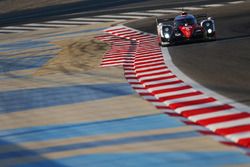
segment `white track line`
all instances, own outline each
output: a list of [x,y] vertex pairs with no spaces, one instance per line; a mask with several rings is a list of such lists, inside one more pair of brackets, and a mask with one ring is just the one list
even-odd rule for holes
[[48,26],[55,27],[69,27],[78,26],[80,25],[69,24],[71,25],[65,24],[52,24],[54,23],[50,24],[46,24],[46,23],[42,25],[46,26],[50,27]]
[[148,12],[153,12],[158,13],[156,12],[163,13],[167,13],[165,14],[170,13],[181,13],[182,11],[183,10],[178,10],[170,9],[172,10],[168,9],[160,9],[158,10],[148,10]]
[[127,13],[121,13],[119,14],[126,15],[140,16],[148,16],[146,17],[153,16],[160,16],[164,14],[160,13],[153,13],[139,12],[129,12]]
[[91,22],[77,21],[63,20],[61,21],[50,21],[45,23],[49,23],[62,24],[73,24],[71,25],[78,24],[97,24],[102,22]]
[[235,1],[231,2],[228,2],[228,4],[238,4],[246,2],[244,1]]
[[103,21],[107,21],[111,22],[118,21],[127,21],[124,19],[118,19],[104,18],[72,18],[74,19],[70,19],[68,20],[79,21],[101,21],[99,22]]
[[41,27],[51,27],[52,28],[56,27],[60,27],[73,26],[71,25],[63,25],[53,24],[39,23],[32,23],[28,24],[24,24],[24,26],[28,26]]
[[22,29],[20,30],[24,29],[27,30],[25,29],[30,30],[37,30],[41,29],[39,30],[47,29],[49,28],[43,27],[35,27],[21,26],[7,26],[9,27],[4,27],[1,29],[15,29],[19,30]]
[[201,7],[195,7],[189,6],[191,7],[186,7],[180,8],[182,7],[176,8],[174,9],[182,10],[183,9],[184,10],[191,11],[205,9]]
[[225,4],[210,4],[206,5],[201,5],[201,7],[209,8],[210,7],[218,7],[225,6]]
[[99,15],[101,16],[97,16],[95,17],[102,18],[110,18],[119,19],[117,18],[126,19],[139,19],[146,18],[148,17],[136,16],[132,16],[118,15]]
[[15,33],[28,32],[28,30],[9,30],[5,29],[7,30],[1,29],[0,28],[0,33]]

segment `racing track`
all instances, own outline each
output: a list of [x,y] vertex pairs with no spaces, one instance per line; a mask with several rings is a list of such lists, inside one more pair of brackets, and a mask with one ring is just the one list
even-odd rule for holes
[[150,9],[167,8],[171,8],[183,6],[187,6],[207,4],[211,4],[231,1],[233,0],[190,0],[187,2],[180,0],[167,0],[169,1],[161,0],[116,0],[118,1],[110,0],[106,0],[102,2],[95,0],[83,0],[83,1],[67,4],[51,6],[40,8],[33,10],[29,10],[19,11],[8,13],[2,14],[0,18],[0,27],[4,26],[17,25],[25,23],[32,23],[41,21],[54,20],[79,17],[94,16],[102,14],[109,14],[132,11],[137,11]]
[[[218,40],[214,42],[196,43],[189,44],[170,47],[168,48],[174,64],[183,72],[190,77],[204,86],[227,97],[234,99],[235,101],[250,105],[250,65],[249,67],[250,59],[249,55],[250,27],[250,18],[249,14],[250,4],[249,2],[242,5],[236,5],[217,8],[207,10],[208,13],[214,17],[216,21],[217,35]],[[155,33],[155,29],[153,24],[153,20],[141,24],[137,22],[134,27],[146,31]]]

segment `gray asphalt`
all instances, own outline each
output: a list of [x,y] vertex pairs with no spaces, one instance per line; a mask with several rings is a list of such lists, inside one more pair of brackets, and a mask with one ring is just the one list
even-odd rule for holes
[[234,1],[232,0],[191,0],[187,1],[179,0],[107,0],[103,1],[97,0],[86,0],[82,1],[76,2],[69,4],[58,5],[52,6],[44,7],[36,9],[26,10],[7,13],[0,15],[0,27],[9,26],[14,26],[26,23],[40,22],[44,21],[53,20],[57,20],[69,18],[91,16],[99,15],[104,14],[111,14],[123,12],[136,11],[152,9],[178,7],[192,5],[196,5],[216,3]]
[[[234,99],[235,101],[243,103],[250,106],[250,46],[249,48],[250,40],[250,3],[246,3],[244,4],[211,9],[205,11],[216,19],[217,36],[218,40],[213,42],[195,43],[170,47],[168,48],[173,61],[176,66],[189,77],[206,87],[227,97]],[[142,30],[155,33],[154,23],[151,19],[150,21],[141,23],[137,22],[132,24],[135,28],[143,29]]]

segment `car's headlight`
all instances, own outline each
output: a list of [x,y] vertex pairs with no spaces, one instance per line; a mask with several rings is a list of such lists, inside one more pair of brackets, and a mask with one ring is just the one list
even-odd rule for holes
[[212,29],[208,29],[207,32],[210,34],[213,32]]
[[164,34],[165,38],[170,38],[170,35],[167,33]]
[[167,32],[170,30],[167,26],[164,30]]
[[176,32],[175,35],[176,36],[181,36],[181,33]]

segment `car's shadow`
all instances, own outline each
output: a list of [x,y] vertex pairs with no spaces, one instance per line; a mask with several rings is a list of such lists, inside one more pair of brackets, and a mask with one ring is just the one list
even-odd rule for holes
[[229,37],[220,37],[215,40],[210,40],[206,41],[202,40],[194,41],[190,41],[179,43],[173,44],[175,45],[167,46],[170,47],[181,46],[186,45],[190,45],[204,43],[217,42],[229,40],[234,40],[241,39],[250,38],[250,34],[248,34],[246,35],[231,36]]

